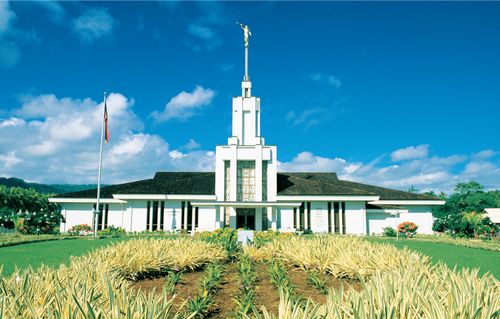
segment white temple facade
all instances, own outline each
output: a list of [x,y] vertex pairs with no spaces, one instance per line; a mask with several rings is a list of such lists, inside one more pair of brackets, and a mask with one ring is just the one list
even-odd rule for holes
[[[101,191],[101,211],[96,219],[97,229],[103,229],[111,225],[135,232],[144,231],[210,231],[225,227],[251,229],[255,230],[308,231],[319,233],[354,234],[378,234],[387,226],[395,227],[403,221],[413,221],[419,226],[418,233],[432,234],[432,207],[445,202],[432,197],[342,180],[334,173],[278,173],[277,146],[266,144],[261,132],[261,99],[252,95],[252,83],[248,74],[248,38],[245,43],[245,73],[241,86],[241,96],[232,98],[232,134],[225,145],[216,146],[215,172],[157,172],[153,178],[105,187]],[[65,220],[59,228],[65,232],[75,225],[84,224],[93,225],[93,211],[96,201],[96,190],[88,190],[73,193],[57,195],[49,200],[60,204]]]

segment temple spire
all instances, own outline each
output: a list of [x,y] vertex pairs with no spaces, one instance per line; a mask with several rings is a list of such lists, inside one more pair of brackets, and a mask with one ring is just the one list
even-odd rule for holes
[[245,54],[245,72],[243,81],[250,81],[250,79],[248,73],[248,56],[249,40],[249,36],[251,36],[252,35],[248,25],[244,25],[241,23],[237,22],[235,23],[239,24],[242,29],[244,33]]

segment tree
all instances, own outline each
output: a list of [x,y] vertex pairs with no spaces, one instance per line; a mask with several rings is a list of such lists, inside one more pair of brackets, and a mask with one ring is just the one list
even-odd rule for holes
[[17,225],[20,232],[33,234],[44,233],[52,233],[63,219],[59,206],[48,201],[48,195],[41,194],[34,190],[15,187],[8,188],[0,185],[0,227],[13,228]]

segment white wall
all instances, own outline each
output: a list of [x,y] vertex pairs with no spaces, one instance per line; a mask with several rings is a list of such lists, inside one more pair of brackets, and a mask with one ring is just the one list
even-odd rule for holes
[[182,216],[182,205],[181,201],[165,201],[164,212],[164,231],[180,230],[181,226]]
[[311,222],[310,229],[315,233],[328,232],[328,202],[311,202],[310,220]]
[[128,231],[136,231],[138,232],[146,230],[147,220],[146,222],[147,212],[147,200],[133,200],[129,202],[129,208],[130,212],[129,217],[130,218],[129,225],[131,225],[131,229]]
[[212,231],[216,229],[216,211],[215,207],[199,207],[198,210],[198,230],[201,231]]
[[345,211],[346,234],[366,234],[366,219],[365,202],[345,202],[345,206],[346,212]]
[[293,214],[293,208],[278,208],[277,210],[278,214],[278,218],[279,224],[278,226],[280,231],[294,231],[294,227],[293,223],[294,219]]
[[85,224],[92,226],[92,222],[93,214],[92,212],[93,208],[93,203],[64,203],[62,208],[64,209],[62,211],[66,221],[65,223],[61,223],[60,228],[60,232],[66,232],[72,227],[76,225]]
[[431,206],[408,206],[404,208],[408,210],[408,213],[402,213],[398,216],[393,216],[388,213],[367,213],[367,223],[369,234],[378,234],[382,233],[384,227],[391,227],[396,228],[400,223],[408,221],[415,223],[418,227],[417,233],[424,234],[432,234],[432,227],[433,223],[432,210]]

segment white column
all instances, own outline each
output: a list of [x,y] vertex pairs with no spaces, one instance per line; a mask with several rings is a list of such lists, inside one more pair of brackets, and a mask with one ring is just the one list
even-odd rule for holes
[[184,207],[182,214],[184,215],[183,217],[184,223],[183,227],[186,231],[188,226],[187,223],[188,216],[187,207],[187,202],[185,202]]
[[133,199],[130,203],[130,226],[129,231],[133,232],[133,214],[134,202]]
[[342,234],[343,234],[343,222],[344,224],[343,215],[342,202],[339,202],[339,233]]
[[195,223],[196,209],[193,205],[192,207],[192,226],[191,231],[192,233],[190,234],[194,235],[195,229]]
[[275,207],[272,207],[271,210],[272,229],[272,230],[276,231],[277,229],[277,212]]
[[330,214],[330,222],[329,220],[331,227],[331,233],[335,233],[335,217],[334,202],[331,202],[330,205],[331,209]]

